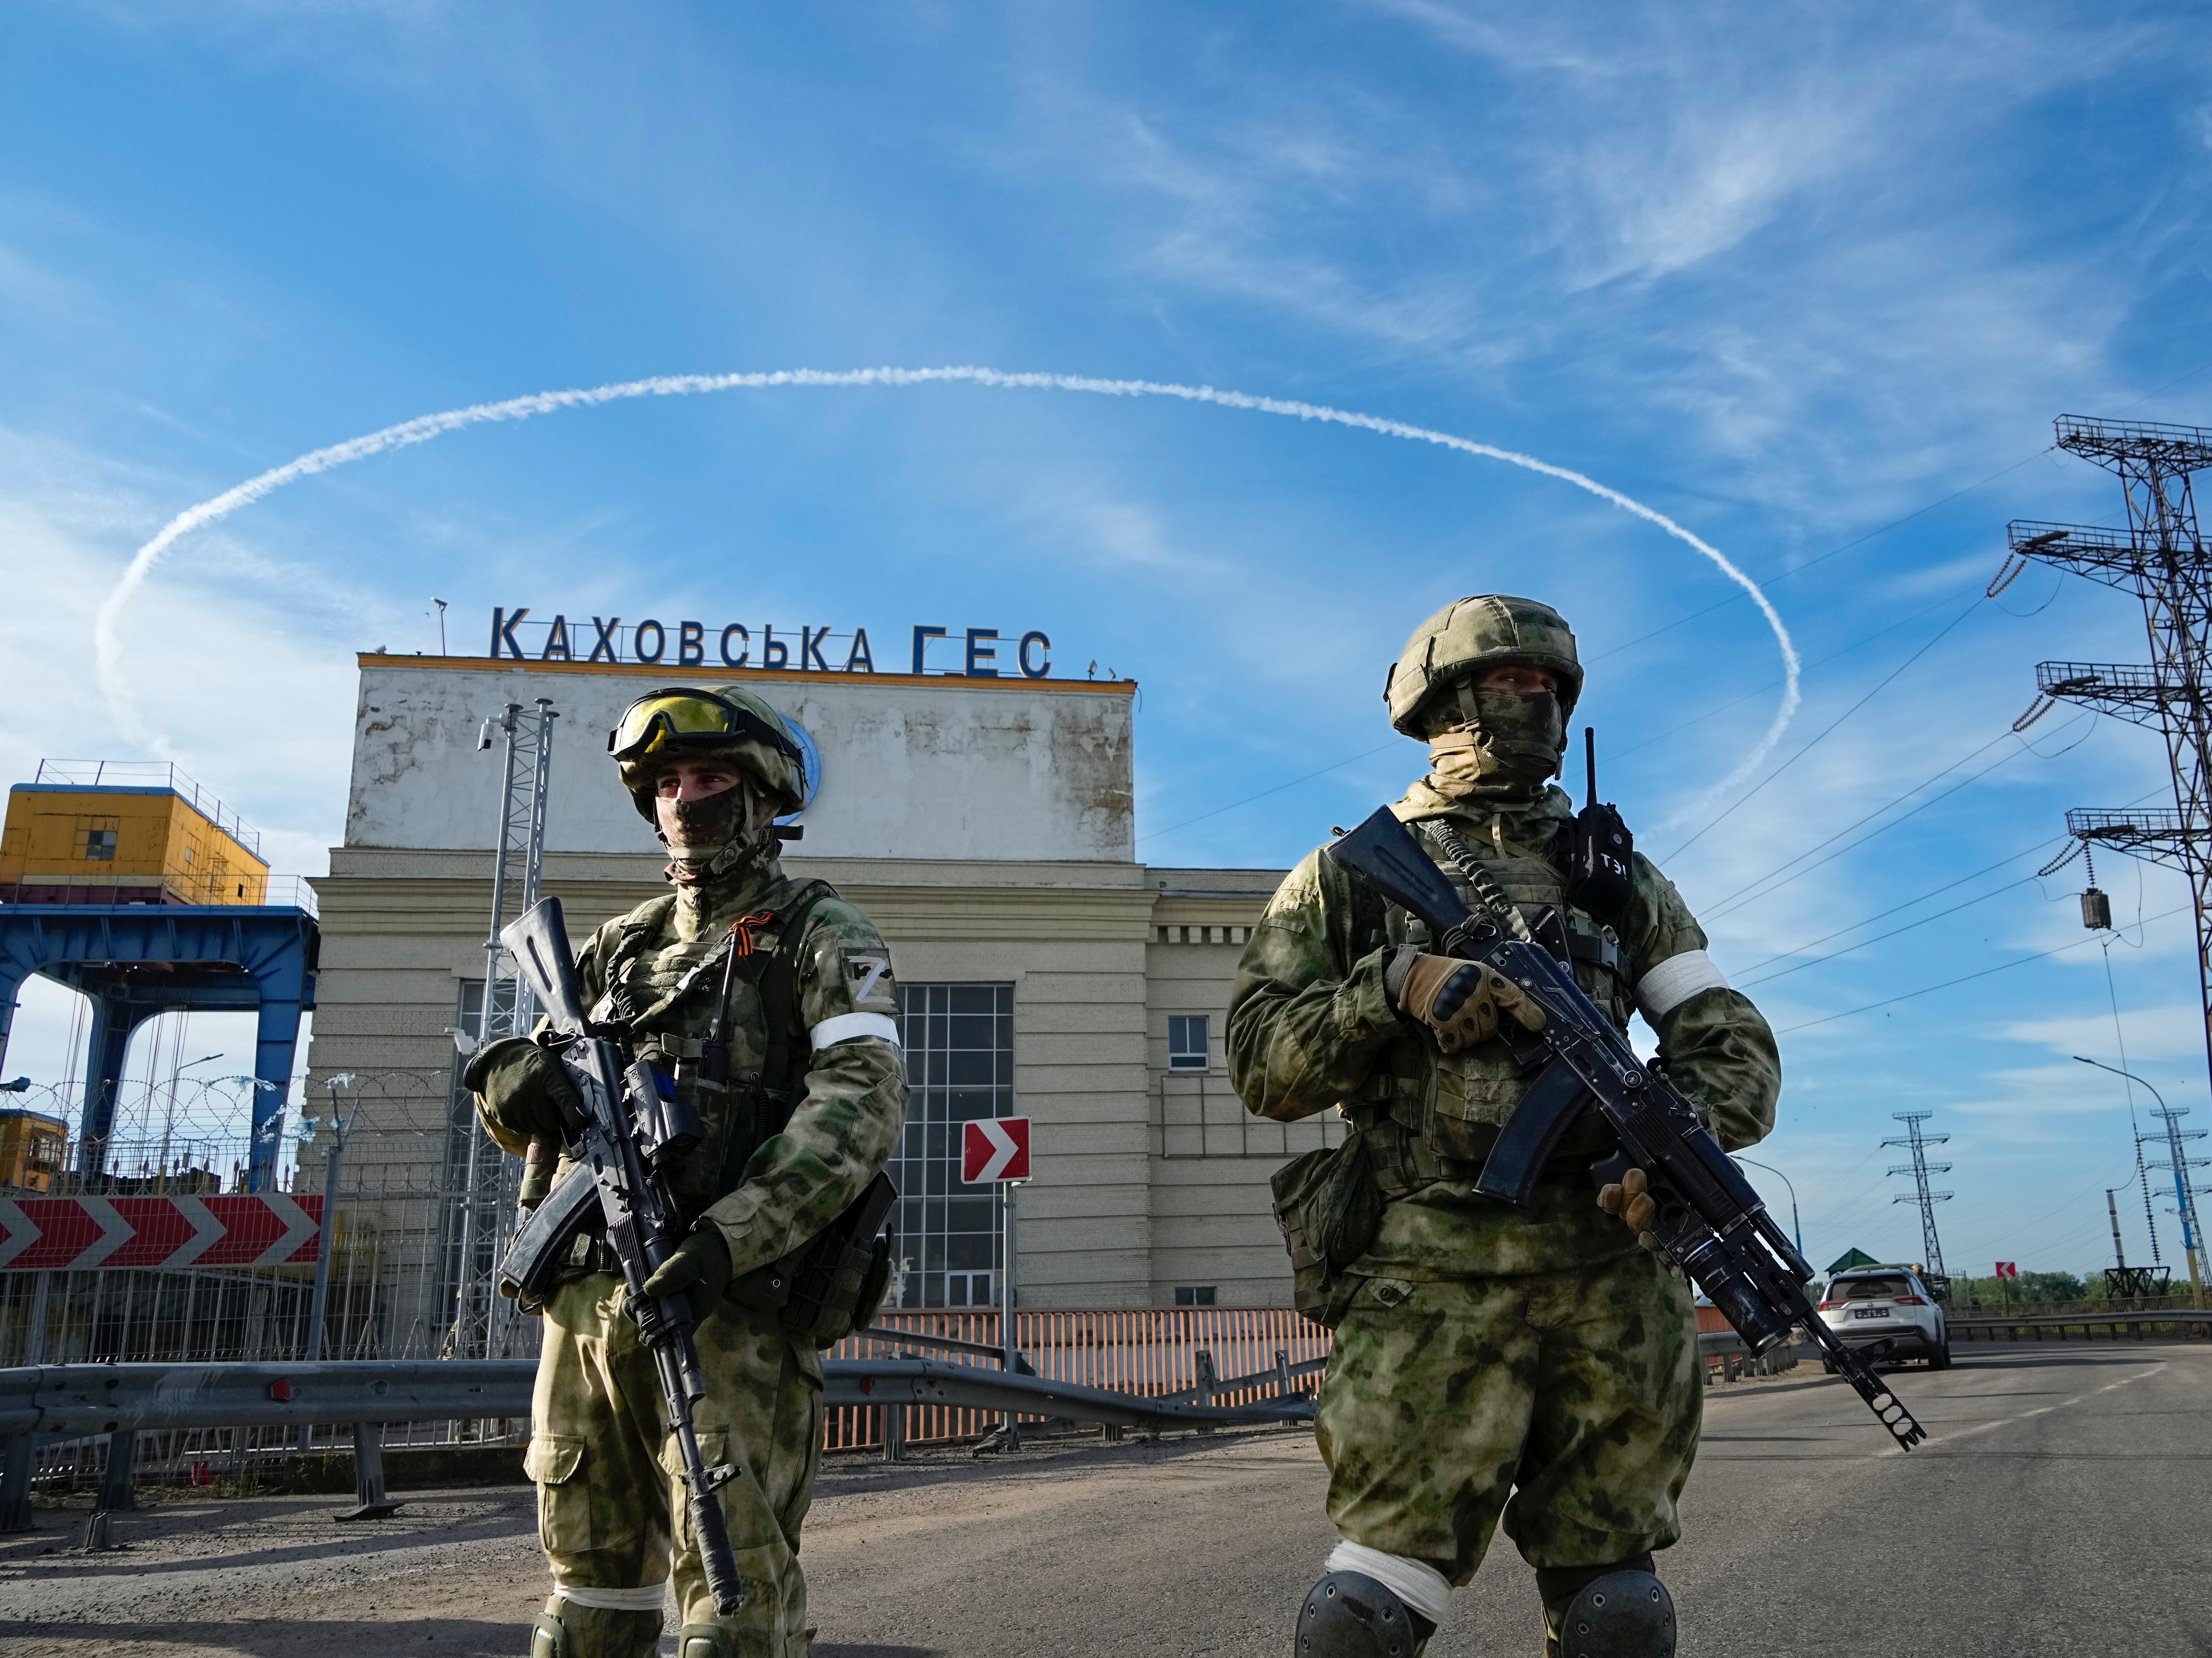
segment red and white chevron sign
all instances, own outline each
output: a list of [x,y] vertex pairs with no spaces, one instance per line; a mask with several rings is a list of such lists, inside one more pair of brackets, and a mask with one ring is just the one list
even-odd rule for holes
[[1030,1179],[1031,1120],[1026,1117],[969,1121],[963,1128],[962,1180],[968,1184]]
[[0,1271],[77,1270],[95,1267],[158,1268],[263,1266],[315,1261],[323,1199],[319,1195],[265,1194],[145,1197],[0,1198]]

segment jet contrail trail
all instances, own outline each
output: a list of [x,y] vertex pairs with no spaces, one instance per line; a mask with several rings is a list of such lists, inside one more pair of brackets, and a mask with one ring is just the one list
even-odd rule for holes
[[1723,793],[1753,773],[1776,746],[1800,704],[1801,661],[1782,618],[1758,584],[1718,550],[1664,514],[1579,472],[1516,452],[1388,418],[1304,402],[1180,384],[1042,373],[1009,373],[981,367],[949,366],[919,369],[885,367],[843,371],[793,370],[656,377],[593,387],[542,392],[427,415],[302,455],[178,514],[139,549],[99,610],[94,625],[96,671],[104,697],[124,728],[145,738],[122,674],[116,623],[155,563],[189,531],[216,522],[301,478],[475,424],[521,420],[563,410],[630,399],[785,387],[825,388],[964,383],[1002,389],[1059,391],[1121,397],[1161,397],[1347,427],[1493,459],[1571,484],[1663,530],[1706,558],[1753,599],[1776,638],[1786,672],[1783,697],[1769,728],[1746,758],[1709,793]]

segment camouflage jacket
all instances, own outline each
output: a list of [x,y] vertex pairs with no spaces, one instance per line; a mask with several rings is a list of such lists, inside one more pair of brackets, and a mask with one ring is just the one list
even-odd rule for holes
[[673,1078],[678,1096],[696,1106],[706,1133],[702,1146],[678,1169],[672,1184],[684,1213],[712,1221],[728,1243],[738,1275],[782,1257],[817,1233],[858,1196],[895,1149],[906,1108],[903,1060],[896,1038],[897,996],[886,945],[863,913],[835,896],[819,897],[810,910],[797,962],[797,987],[787,1042],[791,1114],[779,1131],[757,1135],[749,1086],[766,1059],[768,1030],[759,985],[741,971],[733,987],[729,1024],[730,1081],[719,1086],[700,1075],[701,1047],[713,1023],[724,972],[717,959],[672,1002],[667,998],[713,954],[739,918],[774,917],[753,928],[756,952],[772,950],[801,886],[772,861],[765,869],[676,890],[600,926],[579,954],[579,972],[595,1019],[635,1018],[633,1039],[639,1056]]
[[[1587,1163],[1608,1145],[1602,1124],[1591,1118],[1571,1131],[1533,1215],[1475,1197],[1470,1183],[1527,1085],[1498,1039],[1445,1056],[1427,1029],[1395,1010],[1384,986],[1385,968],[1401,946],[1427,943],[1427,929],[1316,851],[1301,862],[1277,890],[1242,958],[1228,1015],[1227,1048],[1232,1082],[1251,1112],[1290,1121],[1340,1105],[1365,1145],[1385,1201],[1381,1227],[1358,1272],[1417,1279],[1570,1269],[1635,1247],[1625,1228],[1596,1209]],[[1448,799],[1422,782],[1392,810],[1417,831],[1433,819],[1449,825],[1528,920],[1555,905],[1565,914],[1577,981],[1623,1028],[1639,1008],[1654,1026],[1671,1077],[1690,1095],[1726,1148],[1752,1145],[1771,1130],[1781,1079],[1771,1031],[1749,1000],[1724,984],[1705,956],[1705,937],[1672,884],[1640,853],[1633,859],[1634,896],[1613,926],[1566,906],[1560,837],[1573,813],[1566,795],[1553,787],[1532,804]],[[1446,857],[1438,863],[1474,908],[1480,906]]]

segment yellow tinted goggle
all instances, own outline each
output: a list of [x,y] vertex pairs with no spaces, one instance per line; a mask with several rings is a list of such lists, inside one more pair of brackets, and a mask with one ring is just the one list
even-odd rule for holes
[[608,738],[608,752],[619,762],[645,757],[672,740],[687,747],[684,739],[704,738],[761,741],[799,763],[801,754],[788,737],[757,716],[707,694],[684,687],[649,693],[627,708]]

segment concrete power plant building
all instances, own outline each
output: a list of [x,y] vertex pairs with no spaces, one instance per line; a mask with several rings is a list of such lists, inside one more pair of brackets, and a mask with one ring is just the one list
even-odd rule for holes
[[872,916],[888,939],[900,985],[911,1094],[907,1132],[890,1170],[903,1194],[896,1220],[907,1308],[995,1305],[1006,1285],[994,1189],[960,1182],[960,1122],[1021,1114],[1035,1120],[1034,1178],[1018,1197],[1014,1293],[1020,1306],[1289,1305],[1291,1282],[1267,1182],[1285,1157],[1341,1137],[1336,1114],[1287,1127],[1249,1120],[1229,1088],[1222,1054],[1224,1017],[1238,954],[1282,872],[1152,868],[1134,858],[1133,683],[979,674],[971,638],[967,672],[931,674],[668,665],[649,662],[362,656],[344,841],[317,884],[324,938],[307,1109],[327,1110],[325,1082],[349,1072],[379,1157],[415,1160],[427,1186],[467,1145],[453,1035],[481,1029],[494,842],[502,800],[497,756],[478,749],[484,720],[546,698],[556,710],[543,890],[563,901],[572,938],[665,890],[660,848],[617,784],[604,738],[629,700],[659,685],[739,681],[799,726],[818,754],[818,789],[784,862],[796,875],[827,879]]

